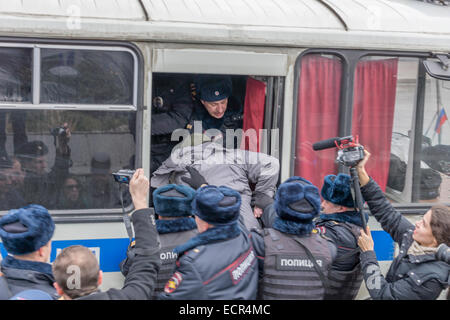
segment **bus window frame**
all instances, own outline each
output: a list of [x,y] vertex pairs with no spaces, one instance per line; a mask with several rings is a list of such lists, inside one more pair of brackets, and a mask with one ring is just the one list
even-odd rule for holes
[[[40,43],[32,44],[25,44],[17,45],[12,42],[3,42],[0,37],[0,48],[4,47],[13,48],[31,48],[32,50],[32,97],[31,102],[18,103],[4,102],[0,101],[0,108],[10,107],[13,106],[18,109],[38,108],[41,109],[63,109],[98,110],[117,110],[124,111],[137,109],[138,99],[138,87],[139,59],[137,54],[129,48],[122,46],[98,46],[94,45],[90,46],[86,45],[64,45]],[[96,104],[62,103],[40,103],[41,67],[41,49],[83,50],[96,51],[107,51],[128,52],[133,57],[133,91],[132,104],[120,105]]]
[[[316,48],[303,50],[297,57],[294,67],[293,110],[292,135],[290,161],[290,177],[294,174],[295,167],[296,137],[297,123],[298,101],[298,89],[301,71],[301,62],[303,57],[308,54],[323,54],[334,55],[341,59],[343,71],[341,81],[339,120],[338,132],[340,137],[352,135],[352,122],[353,106],[354,84],[355,71],[359,61],[363,58],[369,56],[380,56],[404,58],[417,58],[419,63],[419,71],[417,77],[417,85],[415,93],[415,121],[414,140],[413,147],[414,149],[412,162],[413,166],[412,181],[412,194],[420,189],[420,160],[417,153],[422,143],[423,116],[425,95],[425,79],[426,71],[422,61],[433,56],[431,52],[415,52],[359,49],[343,49]],[[423,210],[431,207],[431,204],[425,205],[413,201],[393,204],[401,213],[414,213],[418,212],[423,213]],[[338,167],[338,172],[346,172],[346,168],[339,164]],[[414,196],[411,200],[415,200]]]
[[[144,103],[144,58],[141,49],[132,42],[118,41],[92,40],[78,40],[8,37],[4,37],[0,36],[0,47],[33,48],[32,85],[32,103],[0,102],[0,110],[8,109],[13,110],[65,110],[88,111],[123,111],[136,112],[135,168],[142,167],[143,138],[142,134],[143,122],[143,111],[147,109]],[[35,83],[33,83],[37,78],[40,82],[40,74],[36,72],[37,64],[40,68],[40,59],[38,64],[33,63],[39,56],[34,48],[73,49],[108,51],[113,48],[117,51],[124,51],[132,54],[134,67],[133,68],[133,105],[104,105],[94,104],[90,105],[76,104],[47,104],[37,103],[35,91],[33,91],[41,88],[35,88]],[[63,223],[91,223],[118,222],[122,221],[123,212],[122,208],[93,208],[89,209],[51,209],[49,211],[56,222]],[[125,208],[125,212],[130,212],[134,209],[131,205]],[[1,211],[0,216],[2,216],[8,211]]]

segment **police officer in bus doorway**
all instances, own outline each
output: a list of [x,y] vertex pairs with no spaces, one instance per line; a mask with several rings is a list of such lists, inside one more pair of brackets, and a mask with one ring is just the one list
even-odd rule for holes
[[154,299],[162,292],[166,283],[172,275],[175,267],[175,262],[178,255],[172,251],[174,248],[186,242],[190,239],[198,234],[196,222],[192,216],[192,208],[191,204],[195,194],[195,190],[187,186],[172,184],[158,188],[153,193],[153,199],[155,211],[159,218],[156,222],[157,230],[160,236],[161,247],[160,256],[162,264],[158,274],[157,283],[154,293]]
[[313,219],[320,213],[320,202],[319,189],[305,179],[295,176],[288,179],[280,185],[275,196],[275,202],[269,207],[277,213],[271,228],[265,228],[261,235],[252,230],[255,249],[259,257],[263,257],[263,266],[260,270],[262,277],[259,290],[259,298],[266,300],[274,300],[278,299],[285,300],[291,299],[300,300],[320,300],[324,299],[326,289],[328,285],[327,277],[329,268],[336,256],[336,249],[333,244],[315,229]]
[[[340,300],[351,300],[355,298],[360,288],[363,278],[359,261],[360,250],[357,243],[363,223],[360,214],[355,210],[355,206],[351,191],[351,176],[341,173],[337,175],[328,175],[324,178],[324,182],[321,193],[323,199],[322,204],[322,211],[319,217],[316,221],[316,226],[323,235],[332,240],[337,249],[337,256],[330,269],[328,276],[330,285],[325,295],[325,299]],[[364,219],[368,220],[368,213]]]
[[48,263],[51,251],[51,241],[55,229],[55,225],[47,209],[39,205],[30,205],[22,208],[11,210],[0,219],[0,236],[4,247],[9,254],[1,261],[0,284],[0,300],[8,299],[18,293],[28,289],[36,289],[44,291],[51,295],[55,300],[58,296],[53,286],[54,279],[52,273],[51,264]]
[[226,129],[235,129],[242,128],[242,112],[240,104],[232,96],[232,82],[230,77],[226,76],[198,76],[196,80],[196,85],[198,98],[194,107],[193,114],[187,129],[192,129],[194,125],[194,121],[202,121],[202,127],[203,131],[211,129],[217,129],[221,131],[224,142],[224,146],[226,146]]
[[249,236],[241,230],[238,224],[241,200],[240,193],[228,187],[207,185],[197,190],[192,204],[193,212],[198,228],[199,234],[173,250],[179,255],[174,273],[165,286],[164,291],[160,296],[161,299],[229,300],[234,299],[255,299],[257,294],[258,276],[257,258]]
[[[232,79],[228,76],[206,75],[198,75],[194,81],[195,87],[193,91],[194,101],[188,102],[184,99],[171,105],[170,111],[152,114],[152,154],[151,173],[157,169],[170,155],[172,149],[178,141],[171,141],[173,132],[178,129],[184,129],[191,134],[196,130],[203,132],[210,129],[216,129],[217,134],[216,137],[221,139],[224,146],[227,146],[226,136],[225,134],[227,129],[235,129],[242,128],[242,105],[236,98],[232,96]],[[234,148],[234,135],[230,145]],[[196,127],[201,123],[201,128]]]

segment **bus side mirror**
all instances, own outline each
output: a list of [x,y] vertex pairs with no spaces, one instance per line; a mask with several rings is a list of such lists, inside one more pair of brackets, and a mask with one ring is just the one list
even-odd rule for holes
[[450,60],[448,55],[446,54],[436,54],[435,57],[440,61],[432,60],[427,60],[423,61],[423,63],[428,74],[433,77],[438,79],[445,80],[450,80]]

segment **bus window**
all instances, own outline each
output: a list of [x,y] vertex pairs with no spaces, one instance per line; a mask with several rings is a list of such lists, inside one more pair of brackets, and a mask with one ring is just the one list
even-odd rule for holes
[[[442,181],[446,181],[448,189],[448,178],[445,174],[445,164],[449,162],[449,158],[445,158],[445,151],[449,144],[448,128],[442,127],[440,136],[436,131],[436,125],[441,110],[445,110],[442,102],[449,98],[449,90],[445,88],[443,81],[437,81],[427,76],[425,83],[425,100],[423,116],[423,124],[421,154],[414,155],[413,138],[415,134],[414,130],[417,117],[421,117],[420,112],[416,112],[416,99],[418,80],[419,60],[415,58],[382,57],[370,56],[362,59],[358,62],[355,73],[352,130],[352,135],[359,135],[359,140],[371,153],[374,160],[367,168],[369,173],[393,202],[424,202],[449,201],[448,194],[446,199],[442,198],[446,190]],[[422,158],[417,176],[420,186],[416,192],[413,187],[413,156]],[[444,164],[443,169],[439,164]]]
[[3,102],[31,102],[31,90],[32,68],[32,49],[24,48],[16,48],[0,47],[0,104]]
[[[407,157],[409,144],[401,144],[402,153],[395,149],[396,146],[391,148],[391,141],[397,137],[392,132],[407,135],[411,128],[411,119],[414,106],[414,88],[415,80],[417,76],[417,59],[399,61],[397,57],[367,57],[360,60],[356,67],[354,84],[352,130],[352,135],[358,135],[360,143],[372,154],[371,166],[368,166],[367,170],[384,191],[387,184],[392,151],[392,157]],[[392,175],[399,175],[400,170],[393,170]],[[406,70],[413,70],[411,74],[404,74]],[[400,65],[405,64],[405,69]]]
[[112,51],[65,49],[41,49],[41,103],[101,104],[106,105],[133,105],[133,81],[134,67],[133,56],[127,51]]
[[343,64],[340,58],[334,55],[312,54],[307,54],[301,58],[299,73],[296,127],[296,135],[294,175],[306,178],[315,185],[321,187],[325,175],[337,173],[335,162],[337,154],[335,148],[323,150],[319,152],[313,151],[312,144],[318,141],[338,136],[340,113],[341,82],[343,70]]
[[[0,136],[2,154],[0,158],[0,195],[3,199],[0,203],[2,210],[20,207],[26,204],[34,203],[43,205],[49,209],[86,209],[121,208],[118,186],[112,177],[111,173],[120,169],[133,169],[135,164],[135,142],[129,126],[137,112],[91,111],[29,110],[1,110],[7,115]],[[131,204],[128,193],[124,191],[124,206]]]
[[427,75],[426,82],[426,86],[424,112],[423,133],[424,140],[421,156],[422,161],[421,168],[421,197],[422,202],[450,202],[450,122],[449,118],[450,110],[450,81],[445,81],[433,78]]

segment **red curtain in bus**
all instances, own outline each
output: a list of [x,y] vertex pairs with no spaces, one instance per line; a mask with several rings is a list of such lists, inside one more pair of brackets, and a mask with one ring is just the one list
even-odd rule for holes
[[355,76],[353,121],[352,134],[359,136],[359,141],[371,154],[371,159],[367,165],[368,174],[379,184],[383,191],[385,190],[388,178],[392,132],[395,103],[397,79],[397,71],[398,59],[389,59],[360,61],[357,66]]
[[[336,174],[337,170],[335,162],[337,154],[336,148],[327,149],[319,151],[312,151],[312,144],[318,141],[338,136],[339,107],[342,71],[342,62],[336,57],[327,57],[313,54],[302,57],[299,87],[295,158],[295,175],[304,177],[320,188],[322,187],[324,175]],[[394,111],[397,69],[397,59],[376,60],[361,61],[358,65],[355,76],[355,85],[352,135],[359,135],[359,141],[371,152],[372,156],[367,168],[369,173],[379,184],[384,190],[387,182]]]
[[266,85],[264,82],[248,77],[246,85],[246,94],[244,103],[243,122],[243,128],[244,134],[241,144],[241,149],[249,150],[256,152],[260,151],[259,139],[260,129],[263,129],[264,113],[266,90]]
[[336,173],[336,167],[335,163],[336,153],[336,148],[315,151],[311,148],[313,143],[322,140],[338,136],[339,108],[342,71],[342,62],[336,57],[325,57],[318,55],[312,54],[302,57],[299,87],[296,139],[295,162],[295,169],[294,174],[302,177],[310,181],[315,185],[320,188],[322,187],[324,175]]

